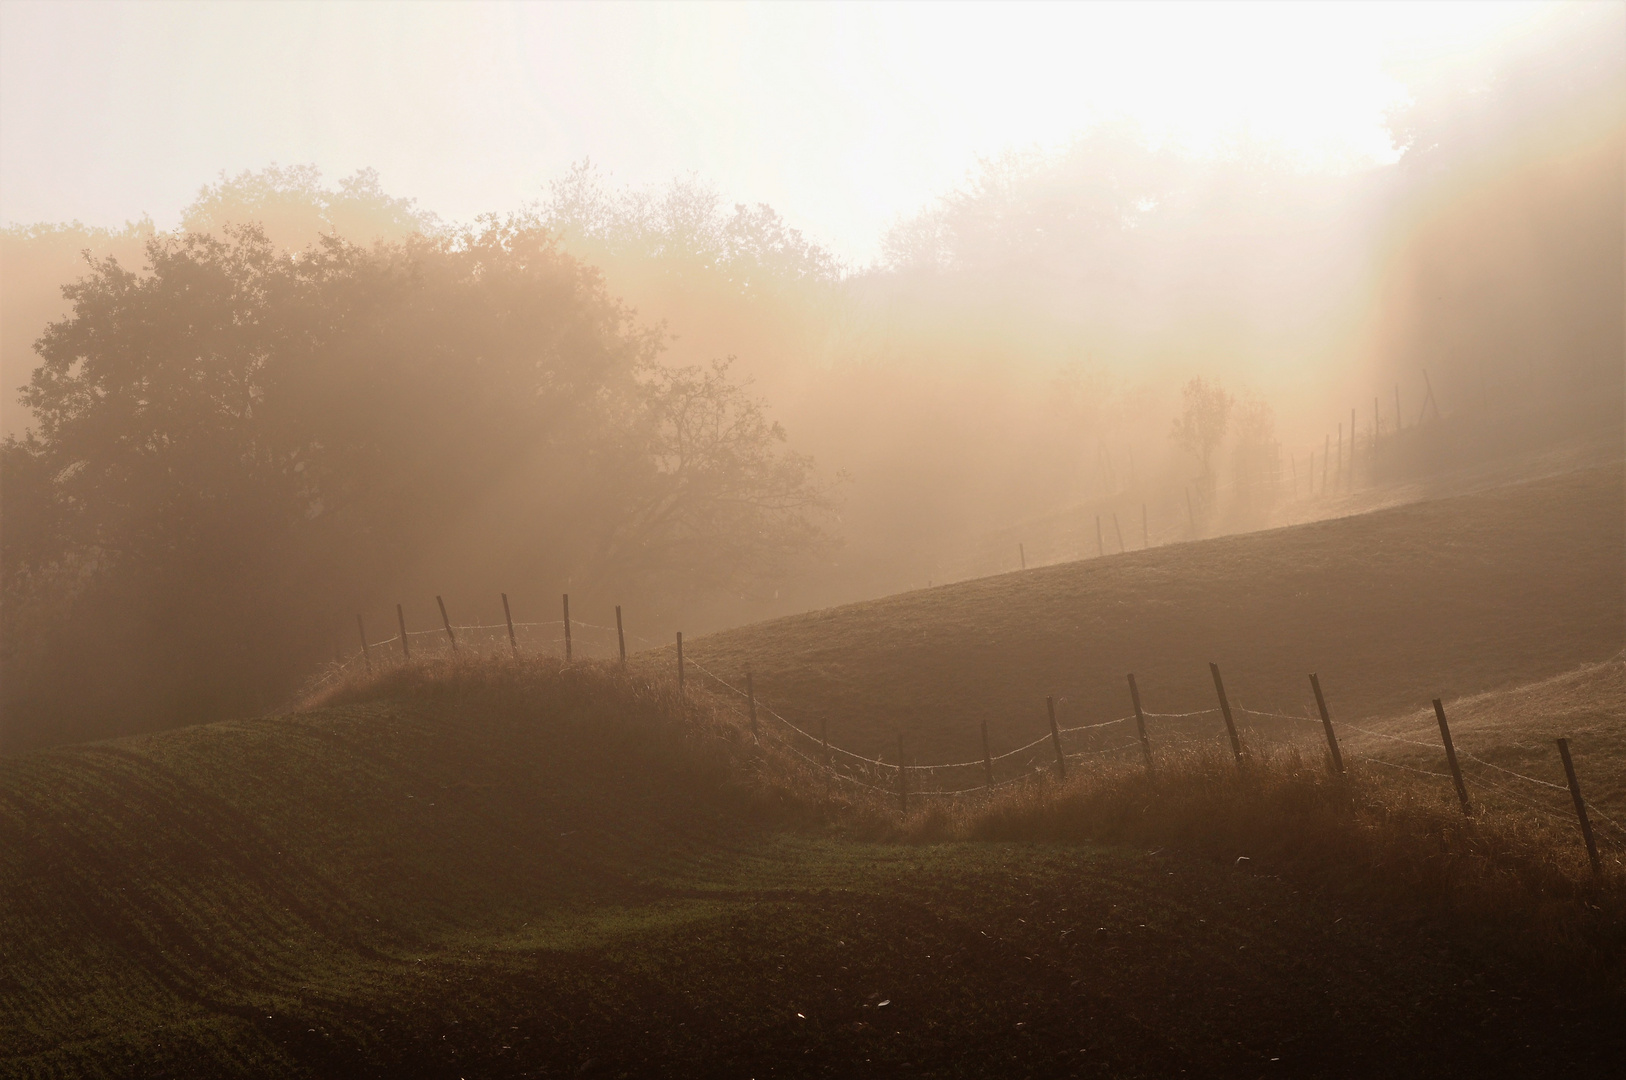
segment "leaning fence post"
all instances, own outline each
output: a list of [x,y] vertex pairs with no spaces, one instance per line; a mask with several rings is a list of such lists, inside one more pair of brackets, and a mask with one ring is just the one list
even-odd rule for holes
[[1210,668],[1221,707],[1222,713],[1237,764],[1241,767],[1243,760],[1243,753],[1239,738],[1223,683],[1220,671],[1217,664],[1210,662]]
[[1448,762],[1457,792],[1465,815],[1471,814],[1469,798],[1455,752],[1441,699],[1433,699],[1433,706],[1437,719]]
[[397,608],[399,631],[402,646],[404,661],[410,661],[410,650],[408,638],[402,606],[398,603]]
[[451,644],[452,651],[455,653],[458,648],[456,640],[442,597],[437,595],[437,603],[443,618],[443,624]]
[[758,736],[758,725],[756,705],[754,694],[754,683],[752,671],[747,670],[746,675],[749,718],[753,737]]
[[990,791],[994,785],[987,729],[987,722],[985,718],[981,721],[981,733],[985,771],[986,786]]
[[1331,761],[1334,771],[1338,774],[1342,774],[1344,770],[1339,747],[1317,674],[1311,672],[1309,676],[1331,754]]
[[501,594],[508,634],[510,640],[512,653],[517,657],[517,640],[511,616],[510,606],[506,593]]
[[370,655],[370,649],[363,623],[362,616],[358,613],[357,618],[358,630],[362,642],[364,659],[366,671],[370,674],[372,670]]
[[620,663],[624,666],[626,662],[626,650],[622,618],[622,609],[620,605],[616,605],[615,609]]
[[1601,875],[1602,866],[1569,749],[1567,738],[1557,738],[1557,743],[1589,858],[1594,875]]
[[1114,511],[1112,515],[1114,523],[1116,537],[1120,548],[1120,552],[1124,552],[1125,548],[1122,531],[1117,513]]
[[1096,518],[1096,526],[1098,545],[1098,557],[1104,556],[1104,545],[1101,516],[1097,513]]
[[903,738],[900,731],[898,738],[898,786],[901,811],[905,816],[908,812],[908,799],[907,776],[904,752]]
[[1149,775],[1153,772],[1153,759],[1145,724],[1141,701],[1139,696],[1138,689],[1134,675],[1130,672],[1128,679],[1136,719],[1139,738],[1142,745],[1147,771]]
[[1054,698],[1048,696],[1046,700],[1051,734],[1056,757],[1059,780],[1066,781],[1066,769],[1065,760],[1059,737],[1059,731],[1056,720]]
[[567,592],[563,596],[563,619],[565,654],[565,661],[570,661],[572,657],[571,622],[569,611],[569,598]]
[[1190,486],[1185,487],[1185,497],[1188,509],[1188,520],[1192,537],[1196,538],[1197,532],[1192,502]]
[[678,690],[681,699],[684,693],[685,678],[683,652],[683,637],[682,632],[676,632],[677,671],[678,679]]
[[1019,556],[1021,569],[1026,571],[1025,545],[1019,542]]

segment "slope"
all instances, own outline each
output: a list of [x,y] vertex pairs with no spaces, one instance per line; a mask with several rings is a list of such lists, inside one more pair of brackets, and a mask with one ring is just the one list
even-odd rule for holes
[[1319,672],[1335,716],[1351,720],[1409,711],[1437,696],[1452,698],[1539,680],[1616,654],[1626,640],[1626,478],[1616,464],[1473,494],[1264,532],[1137,551],[928,589],[726,631],[686,642],[687,657],[723,680],[738,681],[750,669],[761,700],[810,731],[826,722],[831,741],[867,754],[894,752],[899,732],[913,761],[959,760],[980,754],[979,724],[986,719],[994,751],[1026,743],[1046,730],[1044,697],[1057,695],[1064,727],[1117,717],[1130,710],[1125,674],[1135,673],[1148,709],[1171,713],[1213,706],[1216,698],[1207,663],[1218,662],[1234,703],[1299,714],[1310,700],[1306,674]]
[[311,711],[54,750],[0,764],[0,1076],[154,1076],[1035,1075],[1491,1075],[1556,1064],[1596,1068],[1623,1048],[1610,1001],[1348,896],[1319,894],[1229,859],[1219,863],[1141,848],[1003,843],[902,846],[830,831],[727,714],[701,696],[680,706],[671,686],[602,667],[527,660],[416,666],[338,693]]

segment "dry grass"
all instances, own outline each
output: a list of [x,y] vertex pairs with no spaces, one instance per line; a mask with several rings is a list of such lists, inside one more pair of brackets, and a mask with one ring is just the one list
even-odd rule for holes
[[919,842],[950,840],[1102,842],[1177,849],[1284,875],[1331,894],[1363,896],[1405,914],[1450,922],[1456,931],[1547,961],[1582,968],[1613,982],[1626,966],[1626,875],[1613,860],[1601,877],[1592,875],[1575,828],[1564,829],[1532,815],[1481,812],[1470,818],[1440,792],[1357,765],[1342,779],[1292,748],[1251,754],[1241,770],[1228,750],[1204,746],[1160,755],[1153,778],[1138,766],[1110,765],[1075,771],[1064,784],[1042,779],[977,801],[930,806],[901,825],[903,834]]

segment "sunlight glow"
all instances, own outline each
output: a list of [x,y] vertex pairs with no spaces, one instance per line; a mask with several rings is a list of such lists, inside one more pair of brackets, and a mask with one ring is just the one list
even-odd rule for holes
[[589,156],[622,182],[657,183],[692,172],[736,199],[767,202],[852,262],[870,259],[884,226],[960,181],[977,158],[1013,147],[1056,147],[1095,122],[1128,120],[1150,137],[1207,153],[1244,139],[1267,144],[1311,170],[1340,170],[1393,159],[1383,110],[1406,96],[1404,82],[1473,63],[1485,50],[1551,16],[1553,5],[1488,3],[1414,4],[764,5],[394,4],[72,5],[7,3],[0,20],[0,218],[10,222],[75,218],[111,225],[147,212],[164,227],[200,184],[221,172],[313,161],[333,177],[371,165],[387,186],[456,221],[534,198],[572,162]]

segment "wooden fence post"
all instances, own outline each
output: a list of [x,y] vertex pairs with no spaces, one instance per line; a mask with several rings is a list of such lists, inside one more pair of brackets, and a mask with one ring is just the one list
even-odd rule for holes
[[679,694],[681,698],[684,694],[685,680],[683,652],[683,637],[682,632],[677,632],[676,638],[677,669]]
[[1396,414],[1396,433],[1398,434],[1403,428],[1403,423],[1401,411],[1401,405],[1400,390],[1398,382],[1394,386],[1394,390]]
[[1454,749],[1441,699],[1435,698],[1433,704],[1452,777],[1465,815],[1471,815],[1469,798]]
[[1331,451],[1330,434],[1324,434],[1323,473],[1323,486],[1321,490],[1324,497],[1327,492],[1329,467]]
[[1192,537],[1196,538],[1197,532],[1191,495],[1190,485],[1187,485],[1185,489],[1185,495],[1188,511],[1188,520]]
[[517,639],[511,615],[509,602],[506,593],[501,594],[509,639],[513,655],[518,656]]
[[616,605],[615,609],[620,663],[625,667],[626,659],[626,649],[624,635],[622,616],[622,606]]
[[1373,403],[1374,405],[1374,424],[1372,445],[1375,453],[1379,439],[1381,428],[1381,418],[1378,398],[1375,394]]
[[1021,569],[1025,571],[1026,567],[1025,550],[1025,545],[1019,542],[1019,556]]
[[444,603],[441,596],[437,595],[436,600],[443,618],[443,625],[450,641],[452,650],[454,653],[458,651],[455,635],[451,626]]
[[1148,524],[1147,507],[1144,501],[1142,507],[1143,535],[1143,550],[1149,549],[1149,531]]
[[1220,671],[1216,664],[1211,662],[1210,667],[1233,752],[1239,769],[1243,762],[1243,753],[1239,738],[1223,683]]
[[985,717],[981,722],[981,734],[985,772],[986,787],[991,790],[993,786],[993,776],[987,729],[987,723]]
[[1331,754],[1331,764],[1335,774],[1343,774],[1344,770],[1339,747],[1317,674],[1311,672],[1309,676]]
[[1147,771],[1150,776],[1154,772],[1153,759],[1145,724],[1141,701],[1139,696],[1138,689],[1134,675],[1130,672],[1128,679],[1136,719],[1138,734],[1142,747]]
[[1097,514],[1096,519],[1098,547],[1098,557],[1104,556],[1104,544],[1101,515]]
[[565,659],[568,663],[572,658],[572,648],[571,625],[569,610],[569,598],[567,592],[563,596],[563,616]]
[[907,776],[904,752],[903,738],[900,731],[898,738],[898,786],[901,811],[905,816],[908,812],[908,799]]
[[410,652],[408,636],[406,628],[402,606],[398,603],[397,608],[399,631],[402,646],[404,661],[410,661]]
[[746,676],[749,718],[751,730],[754,738],[758,735],[758,723],[756,705],[754,694],[754,681],[752,672],[747,669]]
[[370,655],[370,649],[363,623],[362,616],[358,613],[357,617],[358,631],[360,635],[362,643],[365,666],[366,671],[370,674],[372,670]]
[[1567,738],[1557,738],[1557,743],[1589,858],[1594,875],[1602,875],[1602,866],[1569,749]]
[[1338,463],[1339,467],[1335,476],[1335,487],[1345,487],[1345,464],[1343,438],[1343,425],[1341,420],[1338,425],[1339,442],[1338,447]]
[[1059,732],[1055,712],[1054,696],[1046,698],[1051,735],[1056,756],[1058,775],[1060,780],[1066,781],[1066,769],[1065,760],[1059,737]]
[[[1296,458],[1293,454],[1289,454],[1289,459],[1292,472],[1292,498],[1298,499],[1297,488]],[[1312,473],[1313,471],[1313,452],[1312,454]]]
[[1125,548],[1124,541],[1118,516],[1115,511],[1112,514],[1117,540],[1120,546],[1120,552],[1124,552]]
[[1356,409],[1352,407],[1351,412],[1350,435],[1349,468],[1346,489],[1352,492],[1354,488],[1354,471],[1356,447]]

